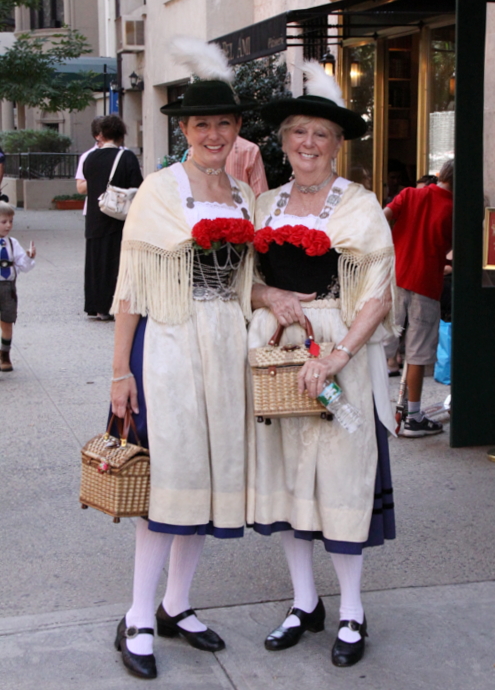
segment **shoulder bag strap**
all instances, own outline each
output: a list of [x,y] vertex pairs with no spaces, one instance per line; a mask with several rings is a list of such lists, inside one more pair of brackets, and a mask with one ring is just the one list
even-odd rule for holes
[[121,149],[116,156],[112,167],[107,185],[107,187],[111,184],[118,165],[121,158],[125,150],[126,149]]

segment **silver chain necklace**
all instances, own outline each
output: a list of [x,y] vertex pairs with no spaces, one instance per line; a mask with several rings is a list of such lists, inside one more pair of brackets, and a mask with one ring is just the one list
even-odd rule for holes
[[333,171],[328,178],[327,178],[321,183],[317,185],[311,185],[307,186],[298,184],[294,179],[294,185],[298,191],[304,194],[315,194],[325,187],[333,178],[335,173]]
[[218,168],[219,169],[204,167],[202,166],[195,161],[194,158],[190,158],[190,160],[194,166],[202,172],[208,175],[212,175],[217,176],[221,174],[224,170],[224,167]]

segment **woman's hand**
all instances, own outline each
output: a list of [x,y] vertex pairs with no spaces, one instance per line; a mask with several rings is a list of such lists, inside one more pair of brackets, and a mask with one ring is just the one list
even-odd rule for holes
[[137,388],[134,376],[120,381],[112,382],[111,393],[112,413],[118,417],[123,419],[128,404],[130,404],[133,413],[138,414],[139,412],[137,394]]
[[253,308],[267,307],[273,313],[280,325],[287,327],[294,323],[298,323],[305,328],[305,317],[302,309],[301,302],[309,302],[315,299],[316,292],[309,294],[284,290],[259,284],[254,284],[252,294]]
[[325,386],[327,379],[338,374],[343,369],[350,359],[349,355],[340,350],[334,351],[328,357],[311,359],[305,363],[298,375],[298,391],[302,394],[306,389],[310,398],[317,398],[320,394]]

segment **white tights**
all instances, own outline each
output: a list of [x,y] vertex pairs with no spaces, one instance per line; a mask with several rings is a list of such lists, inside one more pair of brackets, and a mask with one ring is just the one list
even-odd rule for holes
[[[170,560],[166,591],[163,603],[166,612],[172,617],[190,608],[189,592],[196,568],[204,545],[205,537],[197,535],[184,536],[150,531],[146,520],[138,517],[136,529],[136,544],[132,606],[126,615],[126,625],[154,628],[155,616],[155,596],[159,580],[169,553]],[[126,642],[129,651],[139,655],[151,654],[153,650],[153,636],[144,634]],[[182,628],[194,632],[206,630],[205,626],[194,616],[190,616],[177,624]]]
[[[294,607],[309,613],[313,611],[317,604],[318,598],[314,581],[313,566],[313,542],[295,538],[293,531],[283,531],[281,535],[283,545],[294,589]],[[339,582],[341,593],[340,620],[354,620],[359,623],[363,623],[364,613],[360,593],[363,556],[331,553],[332,560]],[[347,628],[342,628],[338,634],[339,638],[348,642],[354,642],[360,639],[360,634]],[[283,627],[293,627],[300,624],[300,619],[291,614],[283,623]]]

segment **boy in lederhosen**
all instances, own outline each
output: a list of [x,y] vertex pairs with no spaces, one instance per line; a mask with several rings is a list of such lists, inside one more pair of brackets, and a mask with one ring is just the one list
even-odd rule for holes
[[34,268],[36,251],[33,242],[26,253],[17,240],[8,236],[12,228],[15,209],[9,204],[0,200],[0,324],[1,334],[0,357],[0,371],[7,372],[13,370],[10,355],[13,329],[13,325],[17,318],[17,302],[16,279],[18,271],[27,272]]

